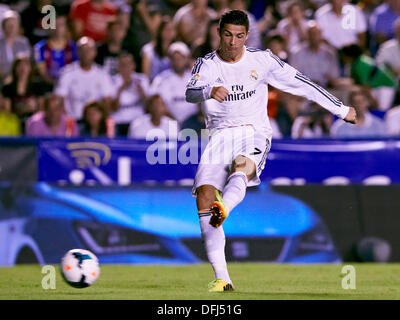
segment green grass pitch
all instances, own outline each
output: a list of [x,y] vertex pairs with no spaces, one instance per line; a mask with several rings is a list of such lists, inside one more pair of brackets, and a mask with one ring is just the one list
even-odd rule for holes
[[37,299],[69,299],[89,300],[93,299],[172,300],[242,300],[257,300],[326,299],[354,300],[359,299],[400,299],[400,264],[352,264],[356,271],[356,289],[343,290],[342,285],[344,274],[341,273],[343,265],[301,265],[246,263],[229,263],[230,274],[236,288],[235,292],[213,293],[207,293],[207,283],[213,279],[213,273],[210,265],[205,264],[182,266],[153,266],[101,265],[101,276],[93,286],[83,289],[76,289],[69,286],[62,280],[58,266],[56,266],[56,289],[50,289],[46,290],[42,288],[42,280],[45,275],[41,273],[42,267],[38,265],[24,265],[13,267],[0,267],[0,300]]

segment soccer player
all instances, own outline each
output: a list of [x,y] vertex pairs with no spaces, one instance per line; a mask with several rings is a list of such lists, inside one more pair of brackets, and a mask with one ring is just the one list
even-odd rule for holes
[[356,113],[354,108],[346,106],[339,100],[292,67],[282,61],[268,50],[264,51],[246,47],[244,44],[249,35],[249,22],[247,16],[243,11],[233,10],[222,15],[219,25],[220,44],[217,50],[197,59],[192,71],[192,77],[187,86],[186,93],[186,101],[194,103],[205,101],[206,126],[210,131],[209,141],[202,155],[197,171],[193,188],[193,195],[197,196],[196,200],[202,236],[209,261],[213,268],[216,279],[209,284],[209,292],[235,290],[227,269],[225,257],[225,237],[222,224],[232,210],[244,199],[247,187],[258,185],[260,181],[259,177],[264,167],[265,161],[271,145],[272,130],[268,119],[266,106],[268,97],[267,83],[281,90],[310,99],[345,121],[356,124]]

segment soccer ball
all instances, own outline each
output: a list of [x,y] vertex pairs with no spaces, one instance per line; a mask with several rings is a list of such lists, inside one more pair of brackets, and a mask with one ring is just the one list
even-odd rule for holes
[[89,286],[93,284],[99,276],[100,272],[100,269],[97,257],[91,252],[87,250],[81,249],[72,249],[65,254],[61,261],[61,273],[65,281],[70,285],[76,288],[84,288]]

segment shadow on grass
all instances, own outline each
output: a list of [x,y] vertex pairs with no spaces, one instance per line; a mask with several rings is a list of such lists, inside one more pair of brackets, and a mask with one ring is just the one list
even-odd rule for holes
[[300,292],[246,292],[234,291],[236,292],[229,293],[234,300],[236,295],[238,299],[246,299],[246,296],[249,296],[250,299],[254,299],[255,296],[261,299],[265,298],[266,299],[297,299],[312,300],[317,299],[328,300],[332,299],[341,300],[364,299],[368,299],[367,295],[358,294],[353,292],[351,293],[345,293],[341,294],[335,293],[322,293]]

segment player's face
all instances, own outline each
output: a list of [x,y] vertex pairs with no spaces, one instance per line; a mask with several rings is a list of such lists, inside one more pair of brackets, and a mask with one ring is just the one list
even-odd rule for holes
[[248,32],[246,31],[246,27],[241,25],[225,24],[220,32],[220,44],[221,52],[229,59],[235,59],[240,57],[242,53],[243,47],[248,37]]

